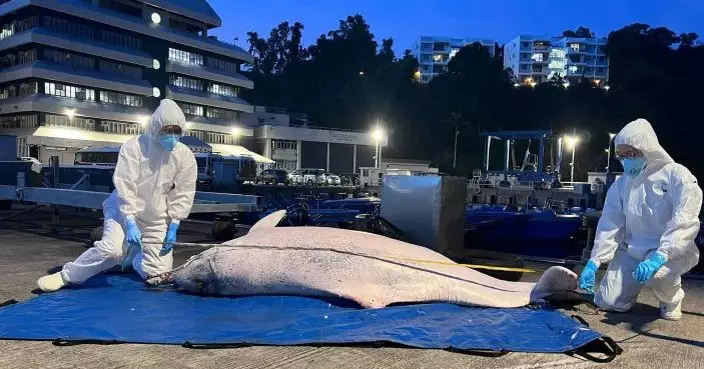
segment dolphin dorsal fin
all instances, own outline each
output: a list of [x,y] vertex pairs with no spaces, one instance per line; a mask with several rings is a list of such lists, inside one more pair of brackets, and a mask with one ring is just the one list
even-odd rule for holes
[[278,210],[266,216],[258,221],[250,228],[249,232],[257,231],[258,230],[276,227],[287,214],[286,210]]

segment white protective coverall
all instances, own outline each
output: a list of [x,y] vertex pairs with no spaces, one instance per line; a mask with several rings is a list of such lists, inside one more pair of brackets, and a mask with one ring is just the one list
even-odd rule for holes
[[[197,176],[197,165],[193,154],[187,146],[179,142],[170,153],[157,141],[157,133],[165,126],[178,124],[185,132],[185,116],[176,103],[164,98],[154,113],[145,134],[128,140],[121,147],[113,178],[115,189],[109,197],[103,202],[104,224],[102,239],[72,262],[66,263],[60,275],[67,283],[80,283],[97,274],[120,264],[127,254],[124,230],[124,219],[133,217],[142,235],[142,242],[163,242],[169,222],[178,223],[189,215],[194,199]],[[133,258],[132,265],[142,278],[170,271],[173,263],[173,252],[161,253],[162,245],[151,245],[143,244],[142,251]]]
[[671,310],[679,306],[685,294],[681,287],[681,275],[697,265],[700,253],[694,241],[700,229],[699,213],[702,205],[702,192],[695,178],[687,168],[675,162],[660,145],[652,126],[643,118],[627,124],[614,139],[614,145],[629,145],[643,152],[647,160],[646,168],[635,178],[624,175],[617,179],[608,191],[602,214],[598,224],[591,260],[598,265],[610,262],[605,276],[595,297],[595,303],[604,310],[625,312],[633,306],[642,287],[632,276],[636,266],[657,250],[667,256],[667,263],[644,285],[651,288],[660,303],[661,310]]

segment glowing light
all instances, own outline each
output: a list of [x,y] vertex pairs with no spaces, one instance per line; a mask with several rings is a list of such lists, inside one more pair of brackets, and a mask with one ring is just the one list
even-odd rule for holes
[[360,71],[359,74],[360,76],[364,76],[365,75],[364,71]]
[[609,136],[612,141],[613,139],[616,135],[615,133],[614,133],[609,133]]
[[75,109],[65,109],[64,112],[67,116],[69,119],[73,119],[73,118],[75,115]]
[[157,87],[153,87],[153,96],[157,98],[161,96],[161,93],[159,88]]
[[241,133],[241,129],[238,127],[232,127],[231,130],[231,134],[234,136],[239,136]]
[[159,60],[155,59],[153,59],[153,69],[157,70],[160,69],[160,64]]
[[145,115],[139,115],[137,119],[138,123],[142,125],[142,126],[146,126],[149,121],[150,117]]
[[417,81],[420,80],[421,76],[421,74],[419,70],[416,70],[413,75],[415,80]]
[[610,154],[610,150],[608,149],[604,149],[604,151],[608,154]]
[[153,23],[158,24],[161,22],[161,16],[157,13],[155,12],[151,14],[151,19]]
[[518,83],[514,83],[513,87],[514,85],[514,87],[518,87],[521,85]]
[[530,86],[534,88],[537,84],[536,82],[530,82]]
[[185,124],[185,126],[187,130],[190,129],[191,129],[192,125],[192,123],[188,122]]
[[610,90],[610,86],[608,85],[606,85],[602,87],[607,91]]
[[593,79],[593,83],[596,85],[599,85],[601,81],[602,80],[596,79],[594,81]]
[[580,140],[578,136],[565,136],[565,138],[564,138],[566,146],[570,148],[574,147],[578,144]]
[[371,135],[373,139],[376,143],[378,143],[382,141],[386,135],[386,134],[385,130],[381,127],[377,127],[372,130]]
[[564,88],[568,88],[570,85],[570,83],[568,82],[564,82],[563,85]]

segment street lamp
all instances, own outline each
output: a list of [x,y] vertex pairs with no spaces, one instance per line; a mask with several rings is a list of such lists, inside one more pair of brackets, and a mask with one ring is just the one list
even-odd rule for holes
[[617,135],[613,133],[609,133],[609,145],[607,150],[606,148],[607,156],[608,154],[607,161],[606,172],[609,173],[610,169],[611,149],[614,137]]
[[375,143],[376,148],[375,159],[375,167],[378,168],[380,167],[381,146],[381,141],[385,139],[386,134],[385,130],[380,126],[378,126],[372,130],[371,133],[372,138]]
[[575,155],[576,147],[579,141],[579,137],[575,135],[571,135],[573,136],[566,136],[565,138],[565,142],[568,148],[569,147],[571,146],[572,153],[572,157],[570,165],[571,167],[570,182],[574,184],[574,177],[575,159]]

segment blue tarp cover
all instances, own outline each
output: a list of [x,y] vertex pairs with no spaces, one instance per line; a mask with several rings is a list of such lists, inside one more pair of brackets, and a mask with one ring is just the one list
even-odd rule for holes
[[445,303],[398,306],[379,309],[360,309],[345,300],[330,301],[292,296],[258,296],[234,298],[203,297],[165,289],[151,289],[135,278],[119,274],[96,276],[83,285],[40,296],[24,302],[0,308],[0,339],[53,340],[94,340],[160,344],[248,344],[257,345],[352,344],[387,342],[418,348],[536,352],[565,352],[579,348],[602,336],[572,318],[554,310],[523,308],[514,309],[470,308]]

